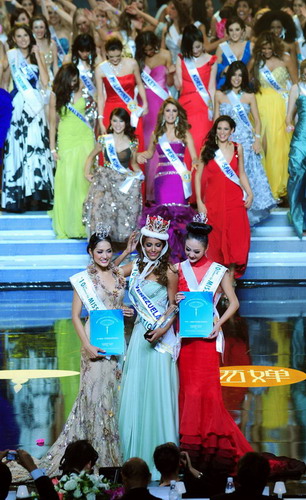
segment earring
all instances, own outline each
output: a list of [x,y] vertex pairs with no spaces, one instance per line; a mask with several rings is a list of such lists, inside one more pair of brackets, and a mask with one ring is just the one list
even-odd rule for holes
[[111,125],[109,128],[110,132],[113,132],[113,129]]
[[163,117],[161,124],[161,126],[164,126],[165,122],[165,118]]
[[174,123],[175,127],[177,127],[179,123],[179,117],[177,116]]
[[216,135],[215,137],[215,141],[218,146],[218,139]]

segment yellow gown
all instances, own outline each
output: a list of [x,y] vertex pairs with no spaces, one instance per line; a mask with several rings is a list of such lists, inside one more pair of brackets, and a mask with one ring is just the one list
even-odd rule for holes
[[[288,179],[288,157],[291,138],[292,133],[287,133],[285,121],[286,113],[286,100],[281,93],[272,88],[260,73],[259,78],[261,87],[259,92],[256,94],[256,98],[261,122],[261,133],[263,141],[266,146],[264,165],[273,196],[277,199],[286,195],[286,191]],[[290,79],[289,73],[286,68],[281,66],[274,69],[272,73],[277,82],[284,89],[284,93],[288,98],[287,84]]]

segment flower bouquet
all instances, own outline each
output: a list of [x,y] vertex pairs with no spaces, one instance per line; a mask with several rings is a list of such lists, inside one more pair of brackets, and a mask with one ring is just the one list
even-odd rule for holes
[[110,482],[103,476],[99,476],[87,473],[88,472],[82,470],[80,474],[72,473],[64,475],[55,486],[56,491],[63,496],[65,500],[76,499],[97,500],[95,499],[104,500],[115,500],[120,498],[123,494],[123,488]]

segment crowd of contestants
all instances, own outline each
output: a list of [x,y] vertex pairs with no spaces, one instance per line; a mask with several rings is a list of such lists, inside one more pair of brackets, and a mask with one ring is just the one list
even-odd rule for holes
[[[130,277],[130,298],[138,314],[123,371],[119,418],[115,421],[118,379],[122,376],[116,359],[106,359],[88,340],[88,327],[81,322],[82,298],[75,291],[72,320],[83,345],[81,390],[64,429],[47,458],[49,468],[56,470],[63,447],[77,437],[89,438],[99,452],[102,465],[120,464],[122,449],[124,458],[136,455],[146,459],[153,471],[152,449],[165,441],[178,442],[178,417],[181,446],[195,457],[233,458],[233,462],[252,449],[224,408],[219,381],[219,353],[223,351],[221,326],[237,309],[238,303],[231,281],[243,275],[247,264],[250,241],[250,227],[264,219],[276,205],[289,203],[291,220],[299,238],[305,229],[306,85],[306,3],[302,0],[226,0],[216,13],[210,0],[169,0],[152,18],[143,0],[127,4],[122,0],[89,1],[90,9],[79,9],[68,0],[19,0],[9,0],[1,4],[0,67],[1,94],[2,210],[13,212],[48,209],[57,238],[88,238],[92,261],[85,274],[108,309],[123,308],[127,317],[134,313],[123,305],[125,278]],[[220,319],[215,309],[215,326],[208,341],[192,340],[183,342],[179,359],[180,389],[179,393],[174,353],[151,348],[174,330],[172,326],[156,328],[149,340],[145,338],[147,313],[138,291],[162,313],[170,305],[184,300],[184,292],[211,285],[208,276],[217,274],[213,298],[216,306],[222,292],[227,296],[229,307]],[[135,238],[131,231],[142,226],[138,259],[125,266],[117,267],[122,258],[136,249]],[[112,242],[128,241],[127,250],[112,264]],[[100,227],[109,225],[107,236]]]

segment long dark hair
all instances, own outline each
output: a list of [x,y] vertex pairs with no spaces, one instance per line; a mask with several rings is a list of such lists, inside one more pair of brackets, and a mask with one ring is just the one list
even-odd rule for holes
[[213,230],[212,226],[201,222],[197,222],[193,221],[186,226],[187,234],[185,240],[185,241],[189,239],[195,239],[200,242],[203,246],[205,248],[207,247],[208,243],[208,234]]
[[203,44],[204,43],[203,36],[202,32],[192,24],[185,26],[183,33],[181,47],[181,52],[183,57],[186,58],[191,58],[193,54],[192,50],[194,42],[198,41],[199,42]]
[[16,47],[16,43],[14,40],[15,35],[17,30],[22,29],[26,32],[30,39],[30,43],[28,49],[28,54],[31,64],[33,64],[38,65],[37,60],[35,55],[32,51],[33,46],[36,45],[36,41],[33,34],[31,28],[27,25],[24,24],[20,25],[15,25],[10,32],[8,36],[9,44],[10,42],[10,47]]
[[248,71],[245,64],[242,61],[238,60],[230,64],[226,73],[226,77],[225,82],[221,88],[221,91],[224,92],[232,90],[231,78],[235,75],[236,71],[240,70],[242,75],[241,90],[244,92],[251,93],[253,92],[251,88],[250,88]]
[[[129,14],[128,12],[124,11],[123,11],[119,17],[118,26],[119,30],[121,31],[125,31],[129,37],[131,35],[133,30],[132,27],[132,20],[137,20],[137,16],[133,14]],[[137,33],[140,33],[140,29],[136,29]]]
[[[69,102],[71,97],[72,89],[71,81],[75,77],[79,78],[79,71],[77,67],[72,63],[64,64],[59,70],[55,77],[53,84],[53,90],[56,96],[56,108],[57,112],[61,113],[63,112],[62,108],[66,106]],[[65,114],[67,110],[65,108],[64,112]]]
[[98,453],[87,440],[79,440],[68,444],[63,456],[60,461],[60,465],[59,467],[62,471],[63,475],[68,474],[72,472],[80,472],[90,460],[92,466],[94,466],[98,458]]
[[[119,118],[124,121],[125,125],[124,134],[128,136],[131,140],[135,140],[135,128],[131,125],[129,113],[123,108],[118,107],[113,109],[110,116],[110,121],[115,116]],[[110,123],[107,130],[107,133],[112,133],[113,131],[111,127],[111,123]]]
[[105,45],[105,51],[106,53],[109,51],[118,50],[122,52],[123,48],[123,44],[122,44],[121,40],[114,36],[111,37],[106,40]]
[[198,21],[205,26],[206,34],[208,34],[210,30],[210,21],[207,16],[207,13],[205,5],[205,1],[201,0],[192,0],[191,9],[191,15],[194,22]]
[[216,133],[219,122],[225,121],[229,124],[230,128],[235,130],[236,124],[234,120],[230,116],[226,115],[220,115],[216,120],[211,129],[208,133],[206,137],[204,146],[201,152],[201,159],[205,166],[215,156],[215,152],[219,149],[219,147],[216,141]]
[[37,15],[31,19],[30,24],[31,29],[33,30],[33,26],[34,22],[39,21],[43,21],[43,22],[45,26],[45,37],[48,41],[49,45],[51,42],[51,35],[48,22],[45,16],[41,14],[42,15]]
[[280,10],[273,10],[267,12],[260,17],[256,22],[253,28],[254,33],[255,37],[259,37],[260,34],[265,31],[269,31],[271,27],[271,23],[276,20],[280,22],[284,29],[284,38],[285,42],[289,43],[293,43],[296,37],[296,27],[294,22],[291,16],[284,11]]
[[[169,259],[171,254],[171,250],[168,246],[166,253],[161,257],[159,265],[153,270],[153,274],[157,277],[157,282],[162,285],[166,287],[168,285],[168,281],[167,272],[170,267]],[[137,263],[140,274],[143,271],[146,265],[146,262],[144,262],[145,255],[144,255],[140,241],[137,246],[137,249],[139,256]],[[142,238],[143,244],[148,237],[144,236]],[[166,243],[167,242],[160,240],[163,244],[163,249]]]
[[161,43],[159,39],[153,31],[143,31],[137,35],[135,40],[136,46],[136,51],[135,58],[141,70],[144,68],[144,63],[146,56],[144,49],[147,46],[152,46],[158,52],[160,48]]
[[73,63],[77,66],[79,62],[80,58],[78,51],[86,51],[90,52],[89,57],[89,62],[92,72],[95,67],[95,60],[97,56],[96,47],[93,37],[89,34],[79,34],[73,42],[71,50],[71,59]]
[[[180,33],[182,33],[185,26],[191,24],[191,19],[190,10],[188,6],[184,1],[185,0],[170,0],[166,3],[173,3],[174,6],[178,14],[178,21],[179,29]],[[167,31],[168,33],[170,27],[173,23],[172,20],[167,26]]]

